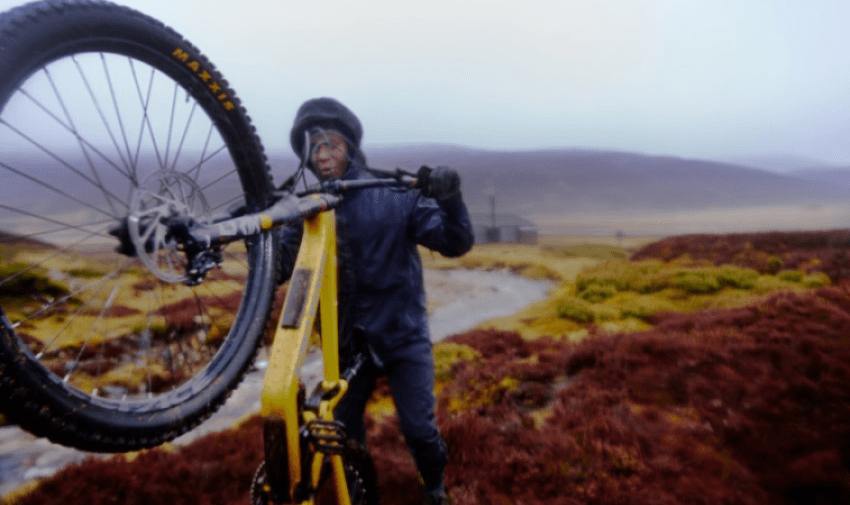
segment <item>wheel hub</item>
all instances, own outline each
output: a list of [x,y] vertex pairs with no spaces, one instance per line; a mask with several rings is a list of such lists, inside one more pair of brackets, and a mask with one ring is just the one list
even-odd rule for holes
[[178,221],[185,223],[190,222],[205,224],[211,222],[211,214],[209,206],[198,184],[186,174],[168,170],[162,170],[150,174],[132,191],[129,214],[126,220],[127,234],[137,256],[142,262],[157,278],[170,283],[186,282],[187,278],[187,261],[184,245],[171,231],[171,223]]

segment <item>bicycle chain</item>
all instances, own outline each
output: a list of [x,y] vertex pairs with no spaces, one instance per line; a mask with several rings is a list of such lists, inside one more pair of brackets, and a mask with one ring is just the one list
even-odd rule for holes
[[366,505],[368,492],[361,474],[359,470],[353,464],[350,459],[346,459],[345,470],[347,483],[351,479],[354,483],[354,485],[349,485],[350,500],[352,505]]
[[250,492],[250,501],[251,505],[269,505],[270,503],[268,494],[264,488],[266,485],[266,481],[265,462],[261,462],[253,477]]

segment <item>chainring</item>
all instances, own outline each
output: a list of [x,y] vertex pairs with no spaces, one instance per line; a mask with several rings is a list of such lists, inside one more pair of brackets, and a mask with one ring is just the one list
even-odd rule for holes
[[250,501],[251,505],[270,505],[272,504],[269,492],[267,488],[267,477],[265,469],[265,462],[261,462],[253,478],[250,491]]
[[[349,486],[349,494],[352,505],[367,505],[368,493],[364,481],[360,472],[348,457],[346,458],[345,467],[346,480]],[[250,501],[251,505],[274,505],[271,499],[265,468],[265,462],[261,462],[253,478],[250,491]],[[316,505],[321,505],[318,501]]]

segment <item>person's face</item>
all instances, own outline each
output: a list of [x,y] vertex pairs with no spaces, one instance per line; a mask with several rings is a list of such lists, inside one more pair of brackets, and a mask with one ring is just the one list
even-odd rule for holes
[[311,161],[316,170],[323,179],[335,179],[341,177],[347,165],[348,159],[348,147],[344,139],[338,134],[332,131],[329,131],[315,135],[311,139]]

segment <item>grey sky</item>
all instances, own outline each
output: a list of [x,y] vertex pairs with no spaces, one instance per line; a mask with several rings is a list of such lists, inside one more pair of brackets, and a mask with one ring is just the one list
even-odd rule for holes
[[[436,142],[494,149],[524,149],[550,147],[587,147],[702,158],[744,157],[780,153],[850,165],[850,30],[850,3],[843,0],[514,0],[430,0],[426,2],[324,0],[320,2],[268,0],[223,1],[122,0],[126,4],[164,21],[197,45],[228,78],[250,113],[268,150],[288,149],[287,135],[295,110],[304,100],[317,96],[334,96],[350,106],[366,125],[365,143]],[[0,0],[3,10],[21,2]]]

